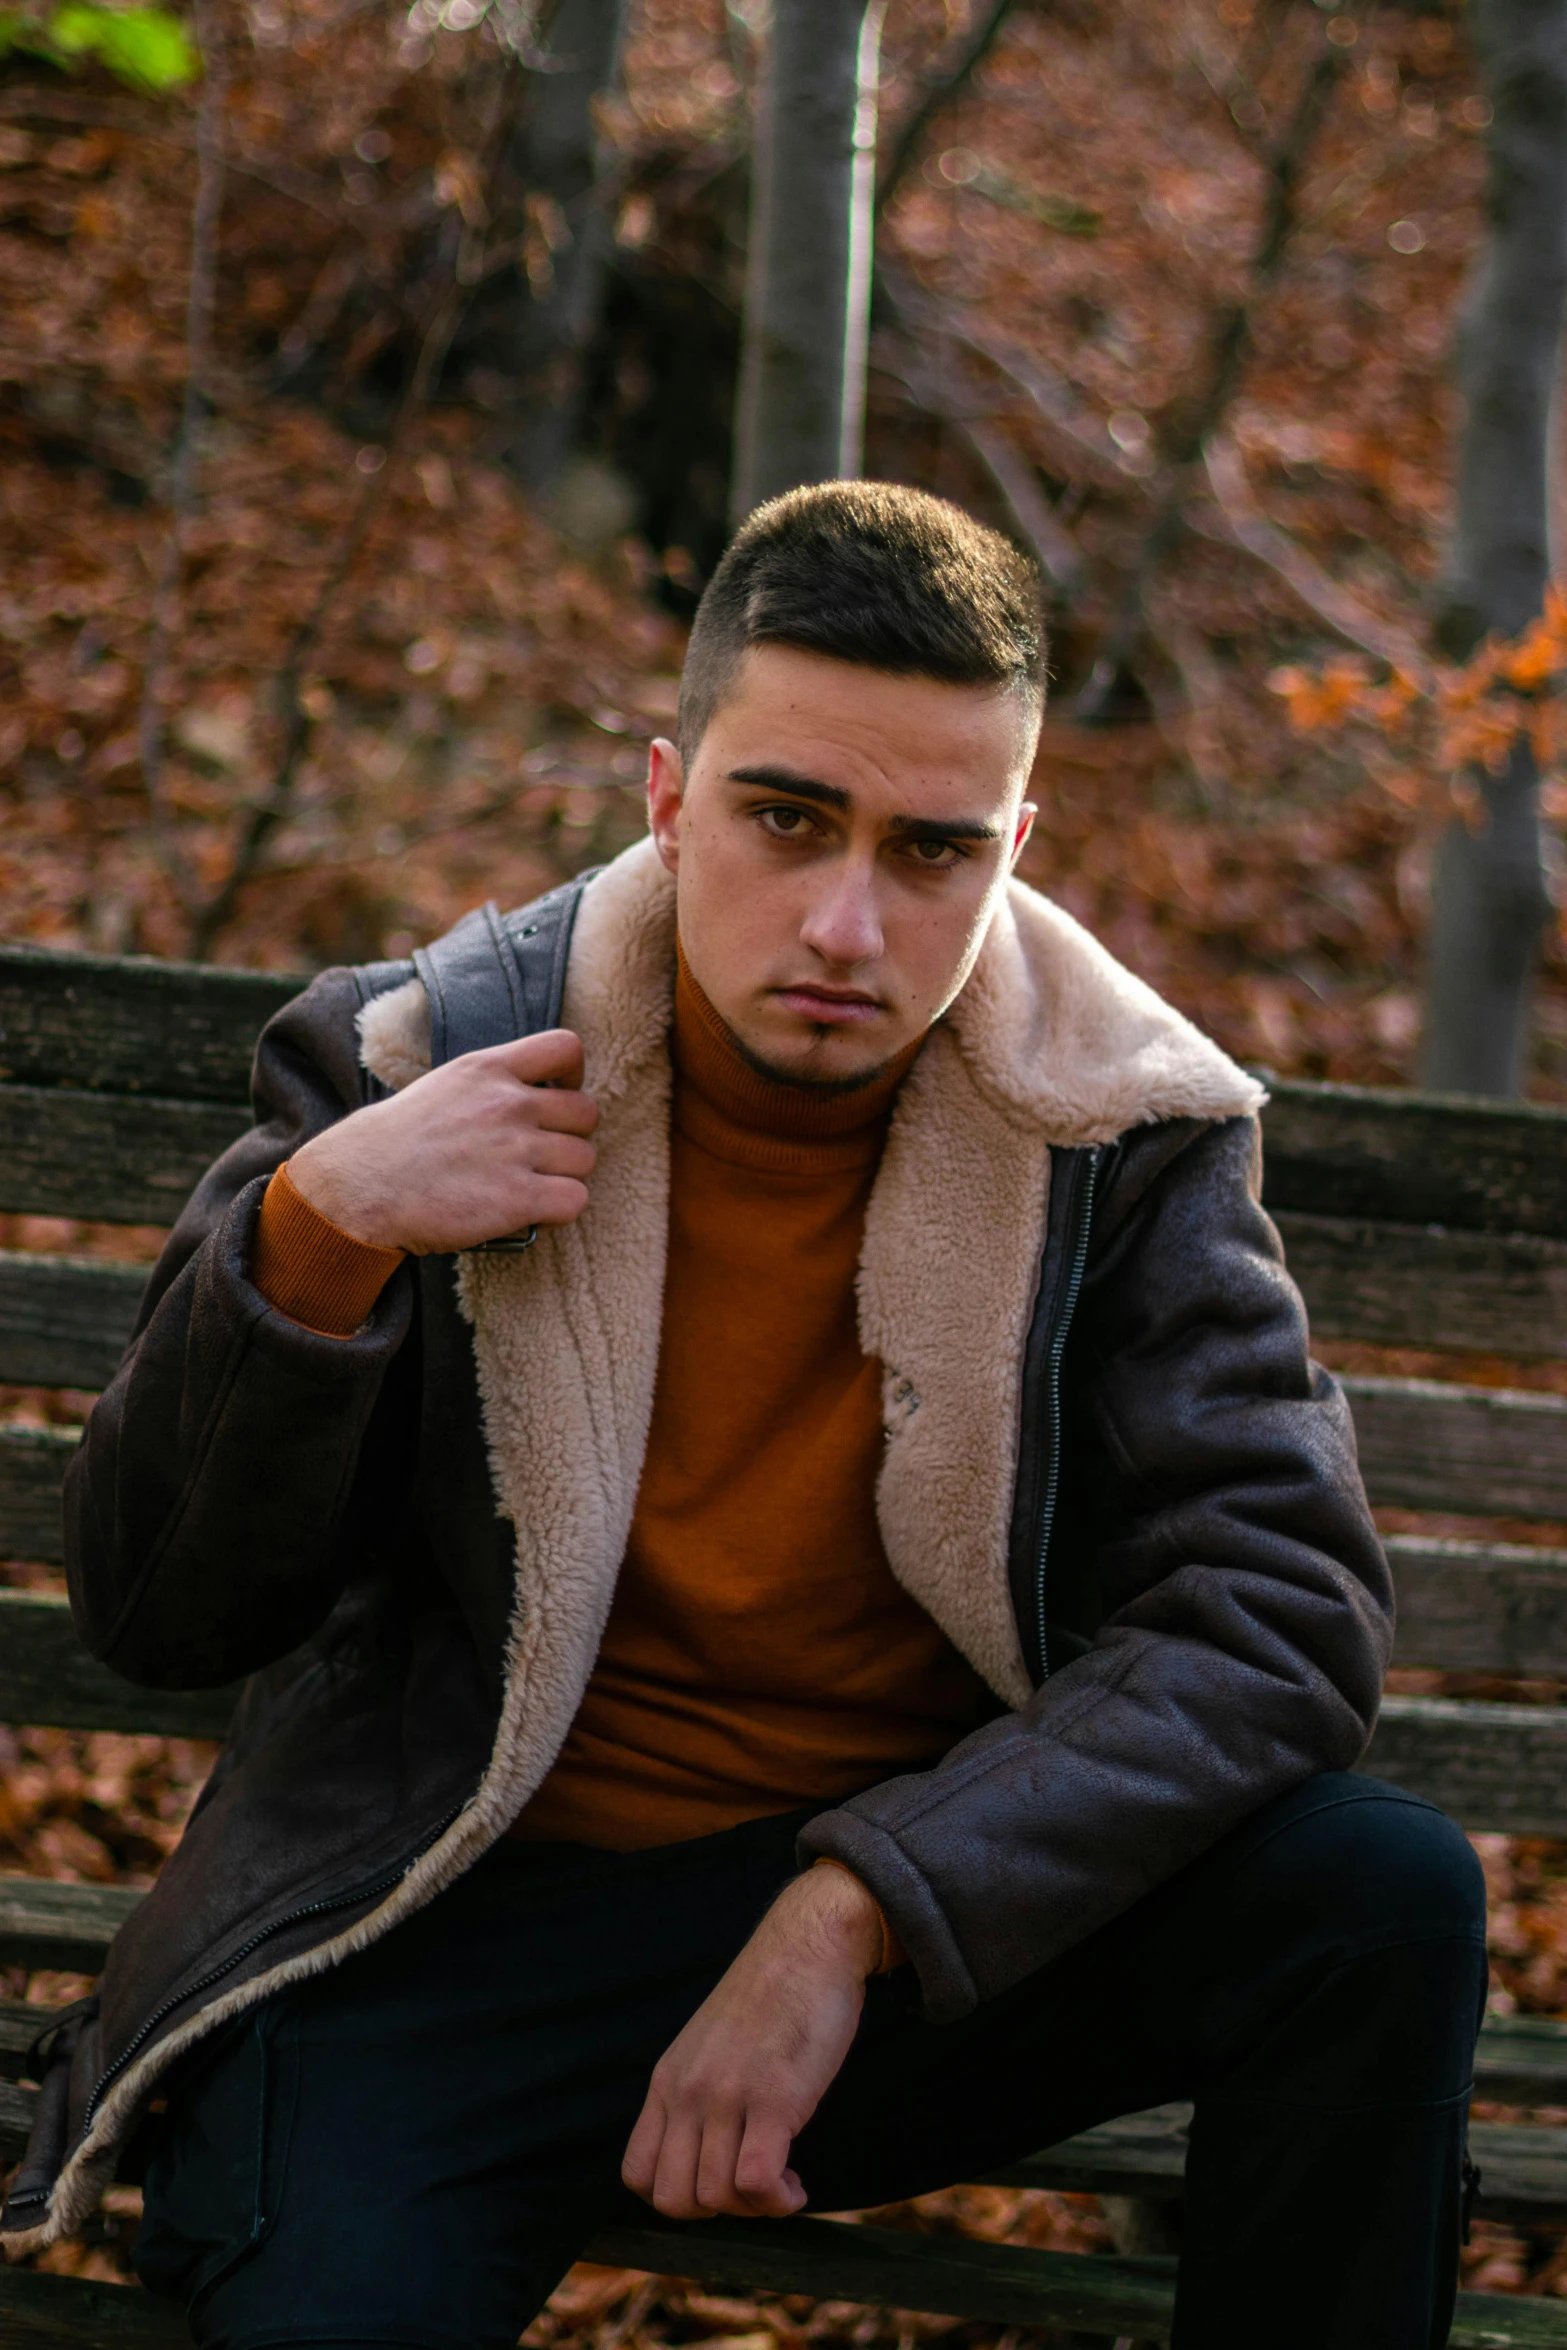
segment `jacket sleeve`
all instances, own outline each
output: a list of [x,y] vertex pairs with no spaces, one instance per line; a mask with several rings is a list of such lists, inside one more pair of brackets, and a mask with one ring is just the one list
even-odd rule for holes
[[1068,1378],[1108,1496],[1093,1562],[1103,1614],[1091,1647],[1050,1676],[1025,1705],[961,1741],[935,1769],[886,1782],[808,1824],[801,1848],[846,1862],[875,1893],[913,1961],[932,2020],[955,2019],[1108,1923],[1271,1797],[1324,1770],[1352,1768],[1370,1737],[1391,1642],[1391,1582],[1360,1483],[1348,1410],[1335,1382],[1308,1359],[1305,1311],[1259,1197],[1260,1152],[1255,1120],[1211,1125],[1164,1154],[1120,1146],[1068,1350]]
[[391,1277],[366,1325],[348,1340],[318,1335],[277,1313],[251,1282],[249,1267],[256,1220],[270,1174],[303,1143],[361,1103],[354,1023],[359,993],[349,971],[327,971],[268,1024],[259,1043],[253,1081],[254,1123],[199,1183],[153,1271],[129,1350],[91,1414],[65,1488],[65,1548],[73,1617],[88,1650],[130,1679],[156,1687],[218,1686],[277,1660],[319,1628],[342,1590],[351,1554],[344,1537],[345,1505],[388,1368],[410,1329],[413,1281],[406,1263]]

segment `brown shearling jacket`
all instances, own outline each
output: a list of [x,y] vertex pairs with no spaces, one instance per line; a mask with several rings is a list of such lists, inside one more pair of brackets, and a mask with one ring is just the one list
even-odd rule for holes
[[[245,1685],[231,1737],[161,1880],[116,1941],[96,1999],[57,2033],[32,2145],[3,2218],[13,2247],[35,2247],[81,2223],[167,2064],[225,2017],[378,1937],[486,1850],[549,1767],[590,1672],[634,1502],[657,1362],[666,1178],[671,887],[644,844],[589,885],[572,947],[565,1003],[601,1107],[600,1164],[589,1214],[522,1257],[405,1262],[353,1339],[321,1337],[277,1314],[249,1280],[250,1245],[267,1177],[309,1137],[429,1061],[430,1004],[410,967],[326,972],[268,1026],[256,1055],[255,1124],[199,1185],[151,1279],[133,1344],[91,1420],[67,1489],[69,1578],[76,1621],[93,1654],[147,1686]],[[1373,1724],[1390,1639],[1391,1592],[1336,1384],[1308,1359],[1305,1317],[1260,1196],[1256,1086],[1046,901],[1014,883],[970,980],[904,1083],[868,1218],[860,1286],[863,1343],[885,1366],[886,1459],[877,1505],[890,1565],[993,1686],[1007,1709],[931,1769],[871,1788],[811,1822],[801,1852],[841,1858],[871,1886],[905,1945],[933,2019],[957,2017],[1096,1929],[1278,1791],[1359,1758]]]

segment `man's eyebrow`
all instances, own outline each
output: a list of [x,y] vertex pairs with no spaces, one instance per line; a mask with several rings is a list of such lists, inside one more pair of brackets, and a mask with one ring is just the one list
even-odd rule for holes
[[[755,764],[729,770],[726,780],[736,783],[777,789],[795,798],[847,812],[853,804],[849,792],[779,766]],[[1002,837],[999,825],[980,819],[955,818],[949,819],[925,818],[899,814],[888,819],[889,828],[904,839],[937,841],[954,840],[992,841]]]
[[985,820],[960,818],[940,819],[895,815],[889,821],[889,828],[904,838],[937,841],[953,840],[992,841],[1002,837],[1000,825]]
[[728,773],[727,781],[779,789],[792,796],[845,812],[851,808],[851,796],[847,791],[801,775],[784,767],[765,764],[754,764],[735,768]]

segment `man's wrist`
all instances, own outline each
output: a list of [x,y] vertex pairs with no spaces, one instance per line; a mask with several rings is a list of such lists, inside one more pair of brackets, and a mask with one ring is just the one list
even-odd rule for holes
[[319,1215],[367,1248],[406,1252],[406,1244],[400,1235],[386,1228],[387,1220],[362,1181],[356,1181],[353,1168],[342,1166],[325,1135],[303,1146],[287,1164],[292,1187]]
[[879,1970],[884,1944],[882,1913],[874,1897],[851,1869],[835,1866],[805,1870],[780,1896],[774,1913],[791,1937],[798,1937],[825,1960],[865,1978]]

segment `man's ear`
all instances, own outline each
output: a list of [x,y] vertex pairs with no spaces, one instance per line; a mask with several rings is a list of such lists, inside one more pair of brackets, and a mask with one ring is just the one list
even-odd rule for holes
[[1014,869],[1031,834],[1038,811],[1036,804],[1024,802],[1019,808],[1017,822],[1009,859],[1009,870]]
[[674,743],[665,738],[655,738],[650,746],[647,785],[650,829],[661,860],[672,874],[678,870],[679,840],[679,821],[683,799],[684,777],[681,756]]

